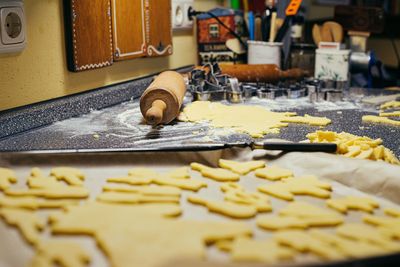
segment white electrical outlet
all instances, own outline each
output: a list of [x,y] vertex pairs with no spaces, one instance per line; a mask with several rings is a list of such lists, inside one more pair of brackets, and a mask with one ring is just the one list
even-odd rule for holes
[[24,12],[24,6],[22,0],[4,0],[0,2],[0,53],[13,53],[22,51],[26,45],[26,24]]
[[172,0],[172,13],[171,11],[172,17],[172,22],[173,30],[177,30],[190,29],[193,27],[193,20],[190,20],[188,14],[189,8],[192,7],[193,9],[194,1],[195,0]]

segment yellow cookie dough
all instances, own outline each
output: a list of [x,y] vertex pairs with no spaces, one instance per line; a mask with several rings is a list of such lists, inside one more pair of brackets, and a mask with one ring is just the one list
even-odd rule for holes
[[201,205],[207,207],[209,211],[221,214],[229,217],[242,219],[254,217],[257,213],[256,207],[248,205],[236,204],[231,202],[223,201],[216,201],[208,200],[192,195],[187,198],[190,203]]
[[392,151],[382,145],[382,139],[372,139],[368,137],[364,136],[363,137],[344,132],[339,133],[327,131],[317,131],[309,134],[307,136],[312,143],[316,143],[331,142],[337,144],[338,148],[336,153],[343,155],[347,157],[351,157],[363,159],[378,160],[383,160],[389,163],[394,164],[400,164],[400,161],[396,157]]
[[128,174],[131,176],[145,178],[155,178],[159,176],[159,174],[151,169],[147,168],[134,168],[130,170],[129,169]]
[[336,230],[337,234],[350,239],[371,243],[379,246],[389,252],[396,252],[400,251],[400,244],[396,243],[392,241],[381,233],[376,229],[367,225],[358,223],[349,223],[339,226]]
[[179,179],[186,179],[190,178],[189,169],[188,167],[179,167],[181,168],[177,168],[167,173],[167,177]]
[[264,167],[266,168],[256,170],[255,175],[260,178],[263,178],[274,181],[279,180],[283,178],[287,178],[293,176],[293,172],[289,170],[285,169],[275,166],[267,166],[269,167]]
[[385,214],[395,217],[400,217],[400,211],[399,209],[391,208],[385,208],[384,210]]
[[86,198],[89,196],[89,192],[86,188],[79,186],[59,186],[55,187],[43,188],[27,189],[29,190],[23,189],[10,189],[5,191],[5,194],[9,196],[35,196],[42,197],[50,199],[75,198]]
[[157,184],[162,185],[177,187],[182,189],[185,190],[197,191],[204,187],[207,187],[207,183],[206,183],[202,181],[190,179],[183,179],[164,177],[158,177],[160,178],[156,178],[153,182]]
[[272,112],[261,106],[249,105],[235,105],[229,106],[218,103],[203,101],[196,101],[185,107],[179,116],[179,120],[184,121],[196,122],[203,121],[209,121],[212,127],[221,128],[230,128],[241,133],[246,133],[255,138],[263,137],[266,133],[275,133],[279,132],[279,128],[289,125],[285,122],[306,123],[312,125],[326,125],[330,123],[330,120],[326,118],[319,118],[310,116],[298,117],[300,116],[292,117],[297,114],[286,112],[287,113]]
[[315,176],[303,176],[305,177],[288,178],[273,184],[263,185],[257,188],[260,192],[268,194],[289,201],[294,199],[294,195],[308,195],[317,197],[322,198],[329,198],[331,194],[331,187],[329,183],[322,182],[318,180]]
[[85,179],[85,175],[78,169],[69,167],[58,167],[52,169],[50,174],[56,178],[58,180],[62,180],[69,184],[69,185],[78,186],[82,186],[83,184],[83,180]]
[[109,192],[108,192],[104,192],[100,194],[95,198],[99,201],[103,202],[112,203],[128,204],[151,203],[179,203],[180,199],[179,197],[173,196],[153,196],[145,195],[134,193]]
[[233,239],[239,236],[252,234],[251,228],[243,223],[227,221],[219,222],[177,220],[169,217],[178,215],[181,211],[178,205],[162,204],[150,204],[129,206],[121,205],[112,205],[101,203],[88,203],[80,206],[71,206],[63,213],[59,213],[51,216],[52,234],[73,234],[78,235],[83,234],[93,236],[98,244],[110,261],[110,266],[120,267],[143,266],[162,266],[168,262],[184,257],[188,260],[200,260],[206,257],[206,244],[212,243],[222,240]]
[[392,108],[396,108],[400,107],[400,101],[390,101],[388,102],[387,102],[381,105],[380,108],[382,110]]
[[382,117],[400,117],[400,111],[395,111],[393,112],[383,112],[379,113],[379,116]]
[[139,193],[143,195],[156,196],[175,196],[179,197],[180,196],[182,191],[179,188],[170,186],[159,186],[155,185],[149,186],[146,185],[142,186],[128,186],[118,185],[118,186],[106,184],[107,185],[103,186],[103,191],[119,192],[134,193]]
[[306,232],[301,230],[283,230],[275,233],[273,237],[275,241],[282,245],[288,246],[300,252],[309,252],[324,259],[335,260],[341,260],[344,256],[340,251],[336,250],[331,246],[323,242],[316,238],[314,238]]
[[268,197],[265,195],[257,192],[253,193],[247,191],[242,187],[236,183],[229,182],[224,184],[220,186],[221,189],[224,193],[224,200],[239,204],[251,205],[255,207],[258,212],[264,212],[271,211],[272,207]]
[[279,214],[285,216],[292,216],[304,218],[315,218],[334,217],[338,217],[342,218],[341,215],[333,211],[326,209],[324,209],[306,202],[295,201],[295,202],[290,203],[279,211]]
[[231,257],[233,261],[240,262],[256,262],[271,263],[275,263],[283,261],[293,260],[295,253],[294,251],[286,247],[281,246],[272,240],[254,240],[247,237],[239,237],[234,240],[232,246],[231,253]]
[[378,227],[378,230],[382,235],[391,239],[400,239],[400,218],[394,217],[380,217],[367,215],[367,216],[362,217],[364,222]]
[[36,214],[31,211],[19,209],[9,208],[0,208],[0,215],[5,221],[8,225],[15,226],[20,231],[22,235],[28,242],[32,244],[36,244],[39,240],[39,233],[45,228],[45,224]]
[[396,126],[400,126],[400,121],[390,119],[386,117],[382,117],[373,115],[366,115],[362,117],[362,121],[364,122],[379,123],[392,125]]
[[14,171],[10,169],[0,167],[0,190],[7,190],[11,185],[12,184],[17,182],[17,178]]
[[216,181],[221,182],[237,181],[241,178],[238,174],[228,170],[220,168],[214,168],[206,166],[202,164],[196,163],[191,163],[190,165],[193,170],[199,171],[202,175],[204,177],[210,178]]
[[379,203],[376,201],[368,197],[347,196],[342,198],[336,199],[330,199],[326,201],[326,204],[330,207],[339,211],[343,213],[348,213],[346,212],[350,209],[365,211],[371,213],[377,208],[379,207]]
[[26,196],[18,197],[14,197],[0,196],[0,207],[15,208],[21,208],[30,209],[34,210],[42,208],[62,208],[69,205],[77,205],[78,203],[77,201],[65,200],[49,200],[39,199],[34,197]]
[[107,179],[107,182],[119,183],[123,183],[133,185],[147,185],[151,184],[154,178],[147,177],[131,176],[127,176],[123,177],[112,177]]
[[34,257],[31,262],[30,267],[44,267],[48,266],[59,265],[65,267],[84,267],[88,265],[91,260],[89,255],[78,245],[72,242],[68,241],[50,240],[42,241],[37,245],[37,251]]
[[388,252],[376,245],[360,241],[351,240],[337,235],[325,232],[318,230],[311,230],[307,233],[314,238],[331,245],[341,253],[346,256],[352,258],[371,257],[369,256],[383,254]]
[[219,159],[219,167],[224,168],[239,174],[241,175],[245,175],[252,171],[256,170],[257,169],[262,168],[265,166],[265,162],[260,160],[256,161],[252,161],[242,162],[235,161],[222,159]]
[[295,228],[305,229],[309,227],[306,221],[296,217],[282,216],[258,216],[256,220],[257,225],[261,228],[269,230],[277,230]]

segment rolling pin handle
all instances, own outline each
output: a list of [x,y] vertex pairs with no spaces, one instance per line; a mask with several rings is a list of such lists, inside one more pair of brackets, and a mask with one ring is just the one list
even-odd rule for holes
[[157,125],[161,122],[163,118],[163,114],[166,108],[167,107],[165,102],[161,100],[155,100],[152,104],[151,108],[147,110],[145,117],[147,123],[154,126]]

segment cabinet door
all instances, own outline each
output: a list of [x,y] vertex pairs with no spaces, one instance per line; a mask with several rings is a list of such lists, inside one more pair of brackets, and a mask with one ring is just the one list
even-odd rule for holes
[[145,17],[146,33],[147,55],[151,57],[158,56],[171,55],[173,51],[172,50],[172,36],[171,13],[171,0],[145,0]]
[[111,0],[98,0],[94,1],[84,0],[64,0],[67,56],[68,66],[69,70],[74,71],[80,71],[108,66],[113,64],[113,49],[112,30],[111,7]]
[[114,45],[113,47],[114,51],[114,58],[116,61],[140,57],[144,56],[146,48],[145,37],[145,18],[144,20],[145,13],[144,0],[111,0],[112,2],[113,29]]

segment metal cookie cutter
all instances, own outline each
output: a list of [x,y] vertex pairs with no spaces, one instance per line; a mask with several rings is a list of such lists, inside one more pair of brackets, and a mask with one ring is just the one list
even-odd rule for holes
[[236,78],[230,78],[228,79],[229,83],[229,86],[227,90],[227,100],[232,103],[239,103],[243,102],[243,98],[242,91],[239,85],[238,79]]
[[259,89],[257,90],[257,94],[258,98],[265,99],[274,99],[275,97],[275,90],[274,90],[263,88],[264,89]]
[[287,91],[288,93],[288,98],[290,99],[294,99],[304,97],[306,96],[306,88],[299,86],[290,86],[289,90]]

